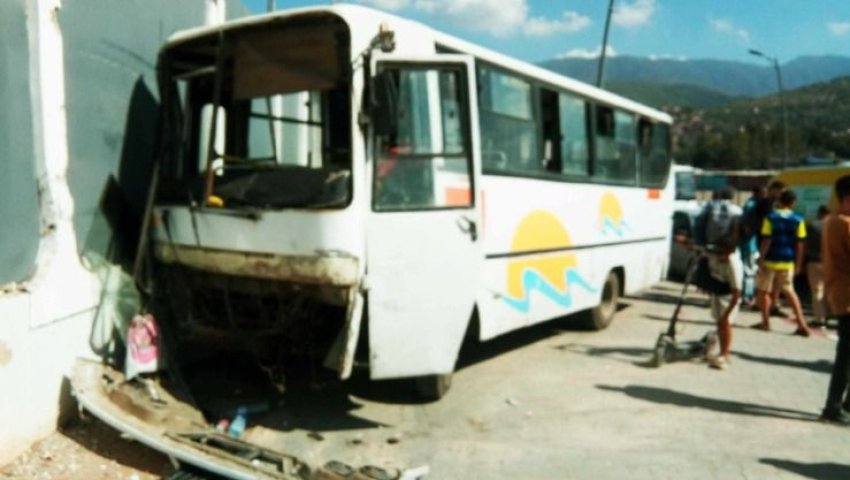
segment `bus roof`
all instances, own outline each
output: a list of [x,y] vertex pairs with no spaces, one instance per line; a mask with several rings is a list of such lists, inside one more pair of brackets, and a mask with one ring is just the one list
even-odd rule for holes
[[333,5],[306,7],[282,10],[232,20],[220,25],[206,26],[184,30],[174,33],[167,41],[164,48],[168,48],[187,41],[224,31],[241,29],[253,25],[259,26],[300,14],[325,12],[338,16],[350,25],[365,23],[372,25],[388,22],[391,26],[401,24],[428,32],[433,37],[435,44],[470,55],[482,60],[557,87],[561,87],[586,97],[608,105],[623,108],[660,122],[672,123],[672,117],[668,114],[611,92],[554,72],[541,67],[494,51],[450,35],[418,22],[364,6],[349,4],[333,4]]

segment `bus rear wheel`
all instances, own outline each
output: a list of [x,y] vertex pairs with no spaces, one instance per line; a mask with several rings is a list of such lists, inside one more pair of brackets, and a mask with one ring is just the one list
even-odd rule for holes
[[594,330],[601,330],[607,328],[611,323],[617,310],[620,294],[620,277],[613,271],[609,272],[603,287],[602,297],[599,305],[582,313],[583,314],[582,323],[586,328]]
[[434,401],[441,399],[447,393],[451,386],[452,380],[452,373],[446,374],[439,374],[423,376],[415,378],[414,384],[417,394],[424,399]]

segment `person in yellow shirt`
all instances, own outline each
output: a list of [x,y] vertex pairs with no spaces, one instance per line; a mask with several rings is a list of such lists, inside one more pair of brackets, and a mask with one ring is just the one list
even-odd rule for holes
[[761,229],[761,237],[759,267],[756,277],[756,286],[761,317],[761,322],[752,327],[770,331],[769,316],[773,301],[770,293],[776,289],[780,290],[791,304],[798,327],[793,334],[808,337],[811,333],[803,317],[799,298],[793,288],[793,275],[802,271],[804,254],[804,243],[806,236],[805,222],[801,216],[792,211],[797,195],[791,190],[786,190],[779,196],[778,205],[764,220]]

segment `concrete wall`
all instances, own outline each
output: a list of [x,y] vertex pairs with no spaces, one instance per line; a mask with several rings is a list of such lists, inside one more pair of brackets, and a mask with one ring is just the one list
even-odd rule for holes
[[2,103],[0,110],[0,181],[0,225],[15,225],[15,228],[3,228],[0,237],[0,285],[28,277],[34,268],[39,236],[39,215],[31,133],[32,121],[29,91],[29,52],[26,47],[27,36],[24,0],[0,0],[0,83],[0,99]]
[[[0,0],[0,158],[0,285],[0,432],[0,465],[5,464],[38,440],[54,431],[61,413],[73,408],[66,376],[76,356],[95,356],[108,346],[113,321],[135,308],[130,278],[122,268],[133,252],[115,238],[133,231],[150,172],[157,103],[155,67],[157,49],[171,33],[222,16],[210,11],[223,8],[224,0]],[[111,210],[117,202],[120,221],[105,213],[99,202],[110,174],[117,179],[118,203],[115,196],[108,197]],[[236,0],[227,5],[229,17],[244,15],[246,10]]]

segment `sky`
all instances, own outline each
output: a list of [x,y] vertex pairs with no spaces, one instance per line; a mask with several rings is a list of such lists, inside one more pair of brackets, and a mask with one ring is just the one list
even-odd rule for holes
[[[626,55],[654,58],[685,59],[720,59],[756,63],[766,61],[747,53],[751,49],[758,50],[782,63],[807,55],[850,55],[850,0],[615,0],[609,39],[609,56]],[[562,57],[599,57],[609,0],[349,0],[349,2],[374,7],[417,20],[456,36],[527,61],[536,62]],[[308,0],[276,0],[277,9],[335,3],[330,1]],[[242,0],[254,12],[266,12],[268,0]]]

